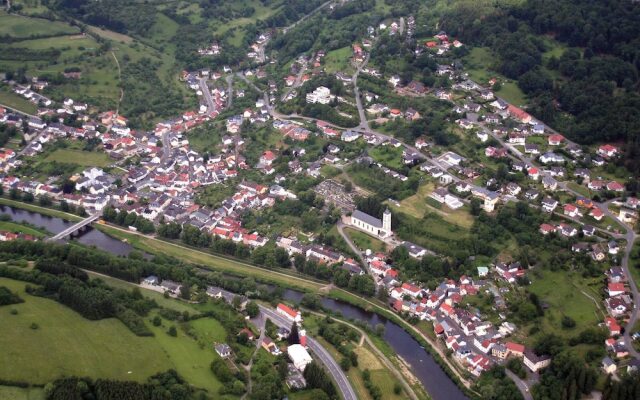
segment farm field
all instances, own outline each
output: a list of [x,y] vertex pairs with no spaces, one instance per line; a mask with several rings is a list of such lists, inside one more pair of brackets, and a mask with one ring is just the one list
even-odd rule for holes
[[[174,322],[164,320],[160,327],[149,326],[156,336],[150,337],[139,337],[130,332],[120,321],[113,319],[90,321],[64,306],[51,300],[25,294],[26,283],[0,277],[0,285],[7,287],[24,299],[23,303],[0,308],[0,318],[14,322],[0,333],[0,343],[11,343],[10,350],[0,355],[0,379],[23,381],[43,384],[59,377],[71,375],[108,378],[122,380],[144,381],[151,375],[173,368],[190,383],[216,394],[221,385],[208,368],[215,355],[212,348],[202,345],[212,339],[219,340],[227,335],[221,325],[215,320],[205,319],[198,323],[197,334],[202,336],[198,342],[179,330],[176,338],[166,335],[166,331]],[[32,323],[38,324],[38,329],[30,329]],[[19,312],[15,315],[10,314],[11,308]],[[144,291],[144,296],[156,292]],[[197,310],[187,306],[192,313]],[[167,300],[173,305],[177,301]]]

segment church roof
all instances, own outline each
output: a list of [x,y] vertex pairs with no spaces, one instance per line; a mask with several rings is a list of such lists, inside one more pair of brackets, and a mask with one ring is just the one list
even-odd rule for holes
[[355,210],[352,215],[352,218],[354,218],[372,226],[376,228],[382,228],[383,226],[382,221],[379,219],[369,215],[359,210]]

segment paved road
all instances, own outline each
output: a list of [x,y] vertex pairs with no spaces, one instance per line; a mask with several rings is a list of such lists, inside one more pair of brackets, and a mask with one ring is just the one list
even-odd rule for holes
[[322,4],[308,14],[304,16],[299,20],[288,26],[284,28],[283,29],[283,33],[286,34],[289,30],[293,28],[320,10],[328,5],[333,1],[331,0],[328,1]]
[[[326,368],[333,378],[344,400],[358,400],[354,390],[344,372],[330,354],[315,340],[313,338],[307,337],[307,343],[309,348]],[[275,312],[271,309],[261,305],[259,305],[261,312],[268,316],[275,324],[281,327],[290,328],[291,322]]]
[[362,253],[358,248],[352,241],[348,235],[344,232],[345,224],[341,221],[343,220],[338,220],[336,226],[339,233],[357,257],[362,265],[367,265],[364,261],[364,257]]
[[233,85],[232,87],[233,81],[233,74],[228,74],[225,79],[227,83],[227,89],[228,101],[227,106],[230,108],[232,106],[233,98]]
[[215,109],[215,104],[212,97],[211,92],[207,84],[207,79],[205,78],[199,78],[199,81],[200,89],[202,92],[204,97],[207,104],[208,110],[206,110],[210,113],[214,111]]
[[505,368],[506,375],[514,382],[520,391],[524,399],[525,400],[533,400],[533,398],[526,383],[511,371]]

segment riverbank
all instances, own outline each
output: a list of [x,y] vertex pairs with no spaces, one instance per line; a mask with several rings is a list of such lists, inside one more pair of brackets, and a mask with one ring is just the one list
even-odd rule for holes
[[[125,241],[135,248],[153,254],[164,254],[212,270],[224,272],[239,276],[249,276],[266,283],[273,283],[289,288],[325,295],[329,298],[341,301],[364,311],[374,313],[398,326],[396,334],[405,333],[409,341],[414,340],[439,365],[442,370],[463,393],[470,397],[479,397],[471,390],[472,384],[455,367],[445,354],[432,339],[388,309],[384,304],[375,299],[369,300],[342,289],[335,288],[323,282],[282,272],[277,270],[270,270],[239,261],[216,255],[174,243],[162,240],[118,227],[101,224],[94,224],[98,230],[116,238]],[[82,218],[71,214],[38,206],[0,198],[0,204],[2,204],[68,220],[78,220]],[[420,367],[415,362],[422,363],[423,359],[417,359],[416,350],[412,348],[404,354],[400,354],[395,348],[396,356],[406,358],[412,356],[411,367]],[[423,373],[420,380],[427,379],[431,374]]]

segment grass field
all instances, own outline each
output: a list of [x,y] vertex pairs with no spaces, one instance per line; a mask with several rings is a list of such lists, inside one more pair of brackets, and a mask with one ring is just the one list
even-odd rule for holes
[[391,146],[379,146],[373,148],[368,151],[369,156],[371,156],[375,161],[384,165],[391,169],[398,170],[402,168],[402,148],[398,147],[398,148]]
[[502,84],[502,88],[495,93],[499,96],[502,97],[509,102],[519,106],[526,104],[526,97],[517,84],[508,80],[495,71],[496,60],[489,48],[481,47],[473,47],[470,51],[468,55],[464,57],[463,61],[465,65],[464,71],[467,72],[472,79],[482,84],[486,84],[487,81],[494,77],[501,78]]
[[[588,327],[594,326],[603,321],[604,316],[602,312],[592,299],[583,293],[584,292],[599,301],[601,283],[598,279],[587,280],[577,273],[562,271],[546,271],[535,271],[531,277],[532,283],[529,287],[530,291],[538,295],[541,301],[549,304],[549,308],[545,311],[545,315],[540,326],[541,330],[567,336],[572,335]],[[569,330],[562,329],[561,320],[565,315],[570,317],[576,321],[576,328]]]
[[43,389],[39,388],[24,388],[5,386],[0,386],[0,400],[45,400],[45,393]]
[[[156,336],[143,338],[134,335],[117,319],[94,321],[86,320],[73,311],[51,300],[28,295],[23,291],[26,283],[0,278],[0,284],[19,294],[25,303],[0,308],[0,317],[4,321],[12,321],[0,333],[0,342],[11,344],[11,349],[0,354],[0,378],[42,384],[59,377],[71,375],[142,381],[146,380],[150,375],[173,368],[194,386],[216,393],[221,386],[208,367],[215,356],[210,341],[222,341],[226,336],[224,329],[217,320],[205,318],[193,322],[193,328],[198,340],[188,337],[181,329],[175,338],[165,334],[173,322],[164,320],[162,325],[158,327],[147,324]],[[195,312],[195,308],[174,300],[164,299],[171,308]],[[35,322],[40,326],[37,330],[30,329],[30,325]],[[151,297],[156,292],[144,290],[144,295]],[[17,309],[18,315],[10,315],[10,309]],[[107,283],[116,285],[117,280],[111,279]]]
[[418,219],[422,219],[426,212],[434,212],[441,216],[446,221],[467,229],[473,225],[474,220],[465,207],[455,210],[450,210],[444,211],[428,204],[430,199],[429,195],[435,188],[435,184],[430,182],[420,186],[416,194],[405,199],[400,202],[400,208],[392,203],[388,203],[391,208],[408,214]]
[[17,94],[12,92],[5,86],[1,84],[0,89],[0,104],[10,107],[22,112],[30,114],[35,114],[37,111],[37,106],[23,97]]
[[67,163],[71,163],[83,166],[105,167],[113,163],[106,153],[98,152],[93,152],[69,149],[57,149],[45,158],[45,161],[54,161]]
[[363,232],[353,229],[345,228],[345,232],[357,247],[364,250],[369,249],[375,252],[384,252],[386,249],[386,244],[383,242]]
[[[23,291],[26,283],[0,278],[0,284],[19,294],[25,301],[25,303],[0,308],[0,319],[9,323],[3,323],[3,328],[0,332],[0,343],[5,344],[0,355],[0,377],[4,379],[43,384],[61,376],[72,375],[134,380],[141,381],[153,374],[170,368],[172,365],[162,348],[153,338],[140,338],[131,333],[120,321],[113,319],[90,322],[71,310],[51,300],[28,295]],[[29,329],[32,322],[40,325],[38,330]],[[17,309],[18,315],[9,314],[10,309]]]
[[324,59],[324,65],[326,73],[334,73],[339,71],[346,72],[350,69],[349,61],[352,55],[352,49],[348,46],[342,48],[330,51],[327,53]]
[[13,14],[9,15],[4,12],[0,12],[0,36],[9,36],[15,38],[27,38],[41,35],[52,36],[74,34],[81,32],[78,28],[59,21],[51,21],[39,18],[31,18]]
[[13,222],[7,221],[0,221],[0,231],[7,231],[17,233],[22,233],[32,235],[38,237],[44,236],[44,233],[41,231],[21,224]]

